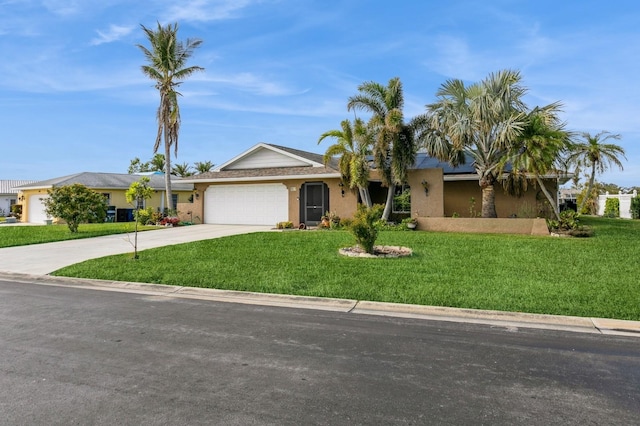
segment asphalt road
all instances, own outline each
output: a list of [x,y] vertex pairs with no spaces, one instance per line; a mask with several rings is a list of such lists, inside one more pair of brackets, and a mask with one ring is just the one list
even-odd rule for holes
[[589,425],[631,425],[640,423],[640,343],[636,337],[629,337],[433,321],[238,304],[0,281],[0,425],[63,425],[76,424],[119,425],[186,425],[209,424],[240,425],[476,424]]

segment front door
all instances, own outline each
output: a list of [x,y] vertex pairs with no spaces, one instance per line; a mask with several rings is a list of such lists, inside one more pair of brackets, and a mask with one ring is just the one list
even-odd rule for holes
[[321,182],[315,183],[307,183],[303,185],[302,218],[304,223],[309,226],[314,226],[319,224],[323,215],[328,209],[328,198],[326,189],[326,185]]

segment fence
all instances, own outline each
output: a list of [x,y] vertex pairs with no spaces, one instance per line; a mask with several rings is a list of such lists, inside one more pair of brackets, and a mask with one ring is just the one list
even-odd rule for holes
[[617,194],[610,194],[607,191],[605,195],[599,195],[598,200],[598,210],[597,214],[600,216],[604,215],[605,205],[607,198],[618,198],[620,205],[620,218],[632,218],[631,213],[631,199],[638,195],[636,189],[630,194],[623,194],[620,192]]

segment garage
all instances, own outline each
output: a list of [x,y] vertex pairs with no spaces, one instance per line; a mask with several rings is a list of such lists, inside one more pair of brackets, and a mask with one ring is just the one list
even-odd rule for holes
[[287,187],[280,183],[273,184],[254,184],[210,185],[205,192],[204,223],[214,224],[270,225],[274,226],[279,222],[288,220],[288,194]]
[[36,194],[30,196],[28,202],[28,215],[27,222],[34,223],[43,224],[45,220],[50,219],[45,212],[44,199],[48,198],[48,195]]

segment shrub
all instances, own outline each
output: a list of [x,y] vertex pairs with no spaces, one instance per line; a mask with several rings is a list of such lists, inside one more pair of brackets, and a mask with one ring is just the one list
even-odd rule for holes
[[630,209],[631,217],[634,219],[640,219],[640,196],[636,196],[631,199],[631,205]]
[[380,218],[384,209],[384,205],[375,205],[370,208],[360,204],[349,229],[354,236],[357,244],[368,253],[373,253],[374,249],[374,245],[378,235],[378,228],[376,225]]
[[277,222],[276,227],[278,229],[292,229],[293,227],[293,223],[289,221],[288,221]]
[[547,223],[550,230],[560,232],[575,237],[589,237],[593,235],[593,231],[589,228],[581,225],[578,218],[578,214],[573,210],[569,209],[560,213],[560,220],[547,220]]
[[547,222],[549,229],[554,230],[558,230],[565,231],[577,229],[579,228],[579,223],[578,214],[573,210],[569,209],[564,211],[560,213],[560,220],[548,220]]
[[11,215],[17,218],[17,220],[20,220],[21,219],[22,211],[22,205],[20,204],[15,204],[11,206]]
[[620,203],[618,198],[607,198],[605,202],[604,217],[615,218],[620,217]]
[[44,199],[45,210],[46,214],[50,217],[63,219],[72,233],[77,232],[80,223],[89,222],[102,222],[105,220],[107,207],[103,196],[81,184],[74,184],[58,187],[54,187],[48,190],[49,197]]
[[146,225],[150,223],[155,223],[152,218],[154,214],[154,209],[151,207],[149,207],[145,209],[136,210],[134,214],[136,219],[140,225]]
[[160,225],[165,226],[171,226],[175,227],[179,225],[181,220],[177,217],[165,217],[160,221]]

